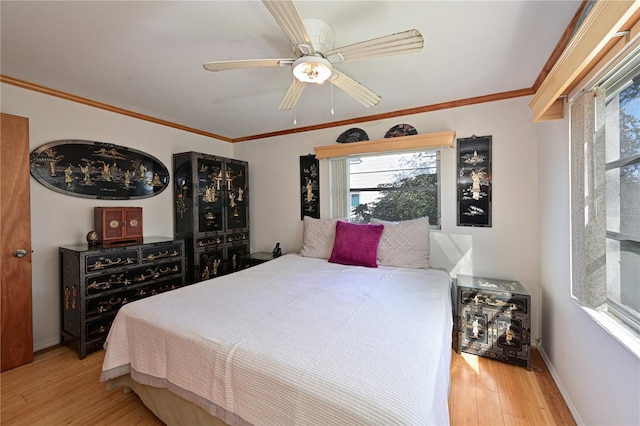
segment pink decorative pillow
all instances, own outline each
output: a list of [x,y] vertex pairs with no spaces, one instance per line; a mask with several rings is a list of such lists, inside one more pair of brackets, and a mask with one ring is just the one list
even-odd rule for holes
[[381,235],[384,229],[384,225],[357,224],[339,221],[336,224],[336,231],[335,240],[329,262],[350,265],[372,267],[377,267],[377,250]]

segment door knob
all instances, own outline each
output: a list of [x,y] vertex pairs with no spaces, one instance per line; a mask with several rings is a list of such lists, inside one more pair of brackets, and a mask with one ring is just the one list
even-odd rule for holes
[[14,254],[16,257],[20,258],[24,257],[27,253],[27,251],[23,249],[19,249],[15,251]]

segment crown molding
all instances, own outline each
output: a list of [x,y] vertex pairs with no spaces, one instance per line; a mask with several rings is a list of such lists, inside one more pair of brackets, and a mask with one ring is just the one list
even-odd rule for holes
[[8,76],[0,74],[0,83],[6,83],[18,87],[71,101],[112,112],[161,125],[185,131],[228,142],[232,142],[231,138],[226,137],[164,120],[154,117],[142,114],[96,101],[47,87]]

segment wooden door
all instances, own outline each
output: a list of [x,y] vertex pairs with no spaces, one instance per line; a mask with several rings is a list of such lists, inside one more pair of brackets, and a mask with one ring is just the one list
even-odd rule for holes
[[0,122],[0,233],[1,237],[0,252],[0,269],[1,359],[0,370],[4,371],[29,362],[33,360],[31,241],[30,228],[30,188],[28,119],[1,113]]

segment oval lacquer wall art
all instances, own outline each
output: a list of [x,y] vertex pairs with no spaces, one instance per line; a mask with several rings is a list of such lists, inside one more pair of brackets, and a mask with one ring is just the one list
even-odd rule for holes
[[32,176],[45,187],[63,194],[85,198],[122,200],[146,198],[157,195],[169,185],[169,171],[156,157],[137,150],[113,144],[81,140],[59,140],[41,146],[33,151],[30,158]]

